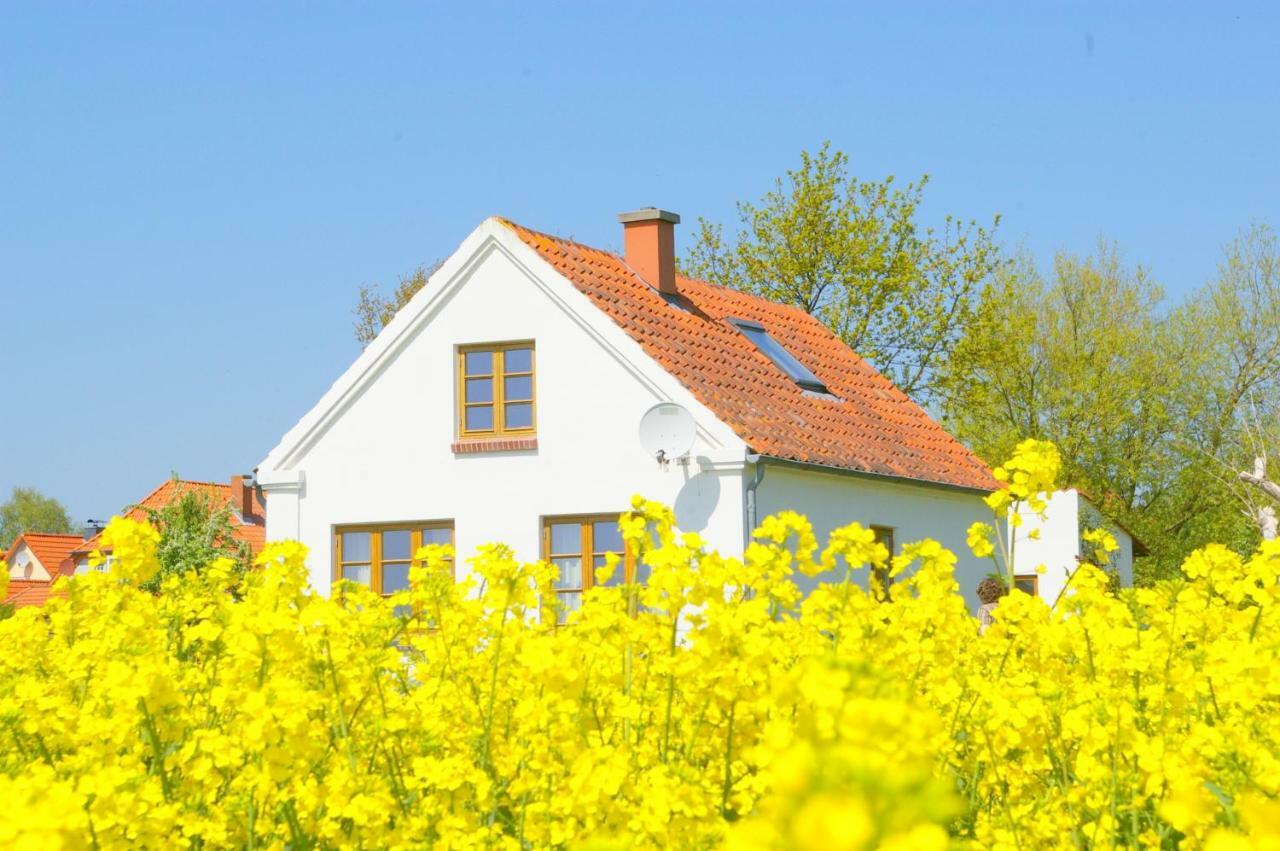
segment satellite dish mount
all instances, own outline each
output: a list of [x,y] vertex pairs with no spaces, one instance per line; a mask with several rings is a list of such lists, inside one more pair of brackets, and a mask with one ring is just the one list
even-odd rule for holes
[[645,451],[656,459],[663,469],[667,468],[671,460],[675,459],[682,465],[686,465],[695,440],[695,426],[693,418],[687,409],[675,403],[666,402],[654,405],[642,417],[639,430],[641,444]]

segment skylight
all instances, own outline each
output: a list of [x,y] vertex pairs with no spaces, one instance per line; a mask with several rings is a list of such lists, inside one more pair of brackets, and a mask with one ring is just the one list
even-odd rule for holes
[[801,388],[820,393],[828,393],[826,386],[802,363],[766,332],[762,325],[742,320],[733,320],[734,324],[752,343]]

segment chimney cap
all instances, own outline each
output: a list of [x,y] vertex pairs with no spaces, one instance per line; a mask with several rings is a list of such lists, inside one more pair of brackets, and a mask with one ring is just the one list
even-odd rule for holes
[[675,224],[680,224],[680,218],[678,214],[654,207],[647,207],[636,210],[619,214],[618,221],[624,224],[649,221],[663,221]]

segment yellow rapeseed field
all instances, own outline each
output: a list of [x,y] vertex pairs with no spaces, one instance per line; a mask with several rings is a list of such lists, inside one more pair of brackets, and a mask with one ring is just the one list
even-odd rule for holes
[[[595,586],[563,626],[556,627],[552,567],[518,562],[502,545],[481,548],[455,583],[452,552],[435,546],[419,551],[409,590],[385,600],[349,583],[327,598],[308,589],[304,549],[294,542],[268,545],[257,570],[237,579],[226,561],[169,581],[157,596],[137,587],[157,570],[153,528],[117,518],[104,534],[115,555],[110,572],[65,580],[66,595],[0,623],[0,848],[604,848],[861,849],[1186,847],[1280,849],[1280,545],[1273,541],[1247,560],[1214,545],[1191,556],[1179,581],[1113,593],[1103,569],[1083,565],[1054,606],[1014,590],[1002,599],[985,631],[967,608],[953,577],[954,555],[930,540],[907,544],[891,562],[891,597],[877,600],[859,574],[889,558],[870,530],[854,523],[821,543],[795,513],[767,518],[743,559],[722,557],[675,528],[668,508],[639,499],[622,524],[628,547],[652,570],[645,586]],[[997,517],[1051,485],[1058,458],[1052,447],[1028,441],[999,473],[1008,486],[989,500]],[[1007,547],[996,522],[969,530],[974,550],[997,558]],[[826,571],[835,579],[802,598],[792,578]]]

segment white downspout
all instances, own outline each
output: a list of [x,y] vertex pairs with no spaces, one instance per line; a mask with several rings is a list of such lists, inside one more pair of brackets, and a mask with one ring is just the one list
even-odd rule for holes
[[747,527],[745,531],[744,549],[749,546],[754,532],[758,525],[757,490],[765,475],[765,468],[762,455],[758,454],[750,454],[746,456],[746,462],[754,466],[754,476],[747,484],[745,493],[747,514]]

